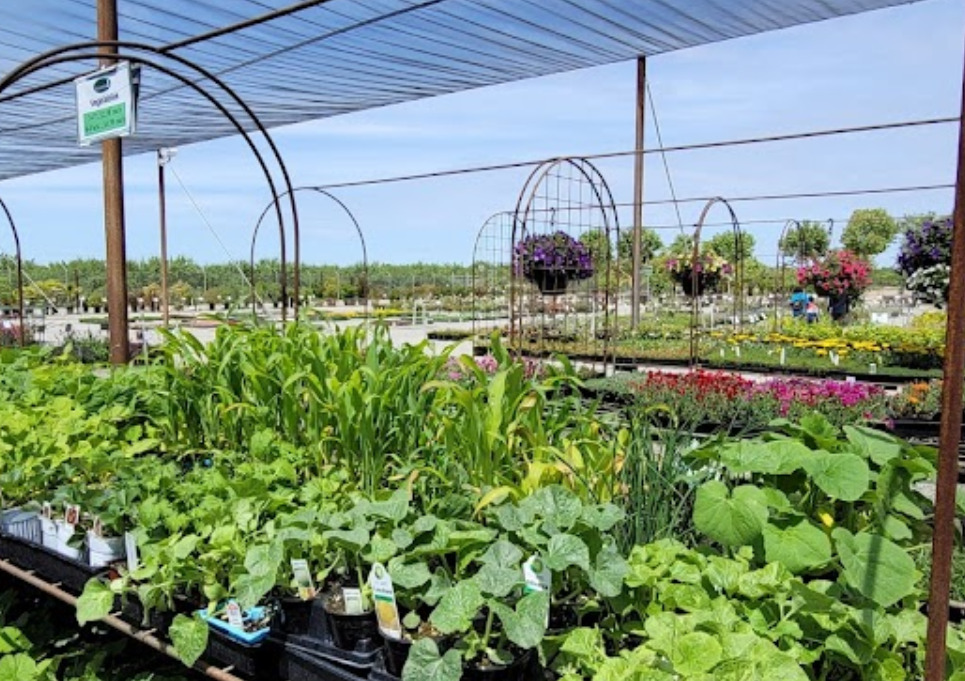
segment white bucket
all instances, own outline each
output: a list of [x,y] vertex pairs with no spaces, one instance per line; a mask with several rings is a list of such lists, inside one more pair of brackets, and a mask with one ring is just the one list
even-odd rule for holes
[[112,563],[123,560],[126,556],[124,541],[124,537],[102,537],[98,536],[91,531],[87,532],[88,563],[93,567],[105,567]]

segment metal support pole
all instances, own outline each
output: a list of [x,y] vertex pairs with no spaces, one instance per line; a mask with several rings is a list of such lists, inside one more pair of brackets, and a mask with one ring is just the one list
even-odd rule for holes
[[[953,224],[952,252],[947,313],[946,340],[943,371],[941,423],[935,509],[925,671],[927,681],[942,681],[945,677],[946,638],[948,624],[952,553],[953,547],[958,454],[963,412],[963,385],[965,381],[965,277],[954,274],[965,271],[965,117],[960,119],[957,172]],[[962,116],[965,116],[965,80],[963,80],[961,106]]]
[[636,122],[635,135],[634,180],[632,251],[631,325],[634,330],[638,328],[640,320],[640,279],[644,168],[644,135],[646,84],[646,56],[640,56],[637,60]]
[[159,200],[160,246],[161,274],[162,320],[164,328],[169,327],[169,301],[168,278],[167,237],[166,212],[165,177],[165,167],[176,153],[176,149],[158,149],[157,153]]
[[[109,327],[110,361],[114,364],[126,364],[129,359],[126,254],[126,246],[124,212],[122,144],[120,139],[114,138],[102,142],[102,156],[104,191],[107,281],[107,300],[109,308]],[[99,41],[117,41],[118,29],[116,0],[97,0],[97,28]],[[116,60],[108,56],[100,60],[103,67],[113,64]],[[100,47],[97,51],[110,54],[115,51],[110,47]]]

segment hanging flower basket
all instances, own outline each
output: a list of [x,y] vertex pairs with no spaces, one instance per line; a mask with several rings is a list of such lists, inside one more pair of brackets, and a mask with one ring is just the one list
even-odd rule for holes
[[697,279],[695,292],[694,279],[695,259],[689,254],[670,258],[666,263],[667,270],[672,280],[680,285],[685,295],[689,296],[700,295],[709,290],[715,290],[723,278],[731,275],[733,270],[731,265],[725,260],[711,251],[701,253],[696,260]]
[[531,273],[527,278],[535,284],[542,295],[559,295],[565,293],[571,276],[576,280],[576,273],[572,271],[562,270],[556,270],[544,268],[534,268]]
[[[719,281],[720,277],[712,274],[698,274],[697,279],[696,295],[702,295],[709,288],[716,286]],[[683,291],[686,296],[695,296],[693,274],[691,270],[686,270],[681,275],[679,281]]]
[[593,263],[590,251],[582,242],[561,231],[553,233],[528,236],[515,245],[513,253],[513,265],[515,273],[536,285],[542,295],[559,295],[565,293],[570,282],[586,279],[593,275]]

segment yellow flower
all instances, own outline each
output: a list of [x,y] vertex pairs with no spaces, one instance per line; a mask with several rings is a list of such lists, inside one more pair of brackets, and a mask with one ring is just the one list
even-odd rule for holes
[[832,528],[834,526],[835,522],[834,518],[827,512],[820,512],[819,517],[823,525],[828,528]]

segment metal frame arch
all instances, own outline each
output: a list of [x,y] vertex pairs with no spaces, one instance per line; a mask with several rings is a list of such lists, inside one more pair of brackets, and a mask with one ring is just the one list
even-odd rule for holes
[[[271,174],[260,152],[248,134],[230,111],[210,93],[193,80],[155,61],[141,56],[122,54],[118,49],[125,49],[148,52],[165,59],[170,59],[194,71],[211,81],[231,98],[251,119],[268,144],[283,176],[284,182],[288,189],[292,187],[289,173],[278,148],[270,134],[251,107],[229,86],[214,74],[185,57],[164,51],[152,45],[128,41],[84,41],[52,49],[30,58],[0,78],[0,93],[31,73],[61,63],[102,59],[106,57],[126,60],[147,65],[180,81],[206,98],[227,118],[243,137],[255,155],[266,177],[273,196],[279,196]],[[298,293],[300,285],[300,232],[296,205],[292,198],[291,206],[295,248],[294,263],[294,288],[296,293],[295,316],[297,322],[298,302]],[[91,48],[101,49],[105,47],[114,49],[111,53],[80,54],[70,55],[66,53]],[[282,233],[282,250],[284,250],[284,222],[279,208],[279,222]],[[286,258],[282,254],[282,268],[286,267]]]
[[[477,298],[476,294],[477,278],[477,265],[480,263],[479,258],[479,249],[481,240],[488,227],[501,217],[505,216],[511,218],[515,215],[513,211],[505,210],[507,211],[498,211],[490,215],[483,223],[477,231],[473,247],[473,254],[471,270],[471,294],[472,306],[471,310],[472,320],[472,325],[471,329],[475,343],[477,323]],[[510,282],[512,274],[511,270],[512,264],[510,261]]]
[[[603,228],[608,240],[614,232],[616,236],[617,249],[607,248],[607,264],[604,288],[604,320],[606,329],[610,327],[610,295],[612,266],[614,259],[614,250],[618,250],[619,238],[619,218],[612,192],[604,175],[590,160],[584,157],[556,157],[542,161],[528,176],[519,195],[512,223],[512,232],[510,246],[510,344],[513,345],[517,339],[517,323],[521,321],[517,318],[516,301],[516,288],[512,260],[518,238],[524,235],[537,190],[553,168],[566,164],[576,169],[583,177],[591,188],[596,200],[594,208],[599,210],[604,222]],[[604,333],[603,358],[605,364],[607,360],[610,343],[610,334]],[[614,316],[618,318],[618,311],[614,310]],[[619,294],[615,297],[618,305]],[[523,210],[524,198],[526,202]]]
[[251,283],[252,311],[253,316],[256,312],[255,301],[255,286],[256,282],[255,269],[255,249],[257,237],[264,219],[270,211],[285,196],[290,194],[293,198],[295,193],[302,191],[314,191],[327,197],[340,206],[344,212],[350,219],[359,237],[362,249],[366,307],[368,307],[369,298],[368,293],[368,265],[367,244],[365,240],[364,233],[354,214],[343,201],[329,191],[319,186],[299,186],[291,189],[275,197],[263,211],[258,220],[253,231],[250,246],[250,259],[249,264],[250,268],[249,279]]
[[14,239],[16,263],[17,275],[18,297],[19,333],[18,332],[20,346],[25,348],[25,321],[24,298],[23,274],[21,245],[18,231],[11,213],[5,201],[0,197],[0,206],[5,215]]
[[796,231],[800,233],[801,227],[801,223],[797,220],[792,218],[786,221],[778,240],[778,246],[775,264],[776,285],[775,287],[777,294],[775,302],[775,321],[777,330],[780,331],[782,327],[782,316],[780,313],[780,309],[786,297],[786,255],[784,251],[784,243],[787,237],[790,233],[789,229],[793,224]]
[[[711,199],[705,204],[695,226],[692,263],[697,263],[700,255],[700,239],[703,226],[710,209],[716,204],[721,203],[726,207],[730,215],[732,229],[735,239],[735,252],[737,263],[735,269],[735,276],[738,292],[742,295],[734,295],[735,329],[740,327],[743,308],[743,255],[742,251],[743,239],[743,234],[735,212],[730,204],[725,198],[719,196]],[[698,348],[699,304],[701,296],[698,284],[699,280],[697,269],[692,267],[691,323],[690,328],[690,367],[696,367],[699,361]]]

